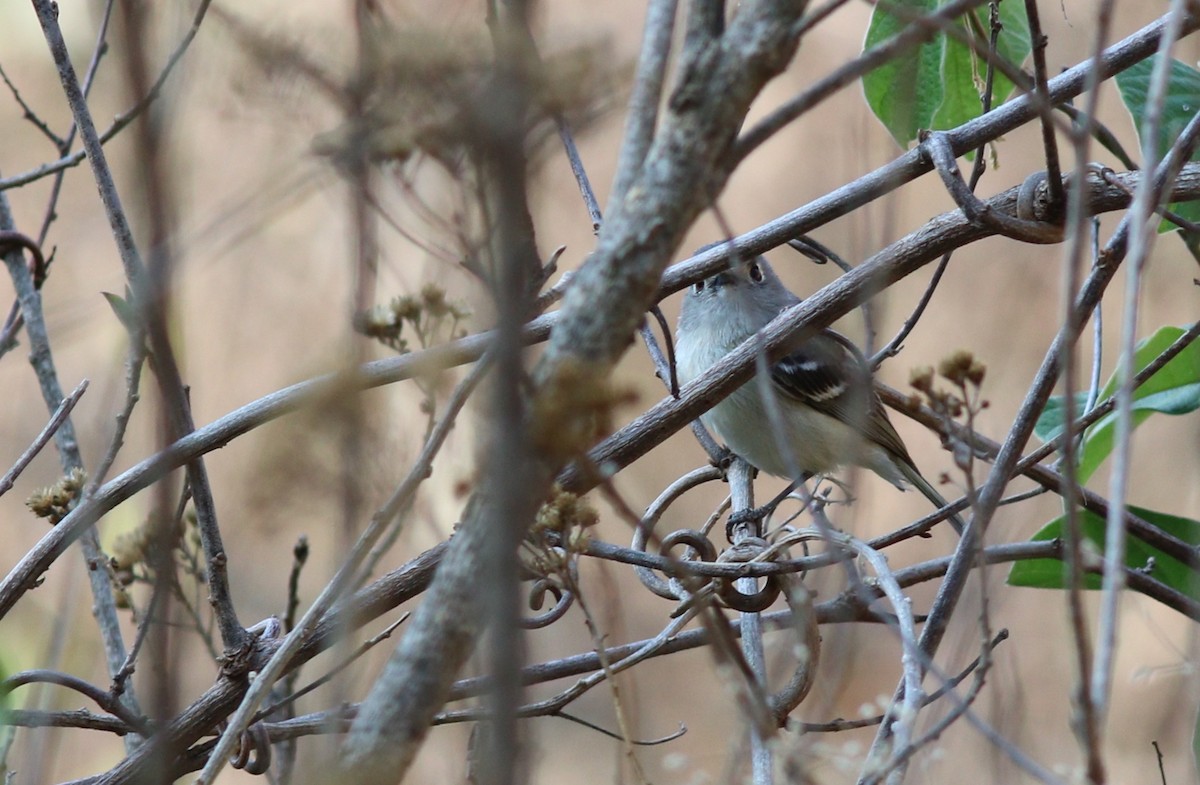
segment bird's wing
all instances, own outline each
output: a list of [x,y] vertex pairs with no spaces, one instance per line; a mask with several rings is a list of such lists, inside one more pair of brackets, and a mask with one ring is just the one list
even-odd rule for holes
[[771,376],[776,390],[783,395],[855,428],[870,441],[878,444],[905,464],[914,465],[904,444],[892,425],[873,390],[869,370],[837,341],[819,335],[780,359],[771,369]]

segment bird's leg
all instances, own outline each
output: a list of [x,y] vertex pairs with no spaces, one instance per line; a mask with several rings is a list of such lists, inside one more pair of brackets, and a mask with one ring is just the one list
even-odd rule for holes
[[738,525],[753,524],[753,536],[761,537],[764,531],[763,520],[774,512],[777,507],[798,487],[800,483],[792,483],[765,505],[760,507],[736,511],[729,516],[726,526],[726,535],[730,543],[734,541],[733,532]]
[[727,473],[737,457],[729,447],[723,445],[718,447],[718,451],[715,456],[711,456],[710,460],[716,468],[720,469],[723,473]]

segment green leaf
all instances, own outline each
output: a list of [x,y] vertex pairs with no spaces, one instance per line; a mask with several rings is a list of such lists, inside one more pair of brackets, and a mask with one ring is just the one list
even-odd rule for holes
[[[957,40],[943,35],[944,42],[940,67],[940,76],[943,92],[942,101],[934,113],[927,127],[934,129],[945,129],[954,127],[982,113],[981,95],[983,84],[983,72],[975,72],[976,64],[969,47]],[[966,34],[966,29],[960,22],[957,27]]]
[[1192,757],[1193,769],[1194,773],[1200,774],[1200,707],[1198,707],[1197,714],[1193,722]]
[[[1193,599],[1200,600],[1200,576],[1184,563],[1147,544],[1136,537],[1128,536],[1126,542],[1126,566],[1148,573],[1153,578]],[[1032,559],[1014,564],[1009,573],[1008,585],[1038,588],[1062,589],[1067,587],[1068,573],[1066,563],[1053,559]],[[1150,523],[1192,545],[1200,544],[1200,522],[1155,511],[1131,506],[1130,511]],[[1086,547],[1103,552],[1105,537],[1105,520],[1090,511],[1080,510],[1080,523]],[[1064,537],[1065,516],[1061,516],[1049,522],[1033,537],[1032,541],[1044,541]],[[1100,589],[1101,576],[1089,573],[1084,576],[1084,587],[1088,589]]]
[[[1134,391],[1133,424],[1135,428],[1154,412],[1175,415],[1185,414],[1200,409],[1200,343],[1193,342]],[[1079,482],[1085,483],[1113,450],[1117,417],[1115,410],[1097,421],[1086,431],[1078,474]],[[1135,351],[1134,368],[1135,373],[1148,365],[1185,332],[1182,327],[1163,327],[1139,344]],[[1101,400],[1114,395],[1119,382],[1114,374],[1101,391]]]
[[[1177,60],[1172,60],[1166,97],[1156,141],[1158,155],[1160,159],[1175,141],[1185,126],[1200,109],[1200,72]],[[1160,55],[1156,55],[1132,66],[1115,76],[1121,98],[1132,118],[1140,142],[1145,145],[1142,135],[1151,75]],[[1171,210],[1192,221],[1200,221],[1200,202],[1171,203]],[[1159,227],[1160,232],[1168,231],[1174,226],[1163,220]],[[1200,150],[1193,153],[1192,160],[1200,159]]]
[[[1052,396],[1048,401],[1037,421],[1034,430],[1035,435],[1043,442],[1048,442],[1058,437],[1064,429],[1065,423],[1065,396]],[[1075,393],[1074,414],[1076,419],[1082,414],[1088,398],[1087,393]]]
[[[1009,62],[1020,66],[1032,51],[1031,37],[1025,3],[1021,0],[1005,0],[1000,3],[999,14],[1002,28],[997,42],[997,52]],[[994,91],[996,98],[993,105],[997,105],[1012,94],[1015,85],[997,69],[994,79]],[[979,15],[986,21],[987,16]]]
[[1189,253],[1196,262],[1200,264],[1200,235],[1181,229],[1175,229],[1177,236],[1181,239]]
[[[987,64],[966,45],[940,31],[929,42],[865,75],[863,83],[868,105],[902,147],[906,147],[922,129],[950,129],[982,114],[981,98]],[[863,50],[885,42],[908,28],[908,20],[937,11],[947,0],[895,0],[875,5]],[[1001,0],[1000,16],[1003,27],[997,43],[998,54],[1018,66],[1031,51],[1028,24],[1022,0]],[[993,105],[1001,103],[1012,92],[1013,84],[996,72]],[[972,30],[988,31],[986,15],[979,13],[969,25],[960,20],[957,28],[968,36]]]
[[[1155,412],[1172,415],[1181,415],[1200,409],[1200,342],[1193,342],[1134,391],[1133,424],[1135,428]],[[1079,456],[1078,480],[1085,484],[1112,451],[1115,439],[1116,413],[1110,412],[1087,429]],[[1164,327],[1138,345],[1134,358],[1134,373],[1146,367],[1186,331],[1182,327]],[[1048,402],[1035,427],[1035,434],[1044,442],[1059,437],[1064,425],[1064,396],[1054,396]],[[1118,380],[1114,374],[1099,393],[1099,402],[1112,397],[1117,390]],[[1082,415],[1087,396],[1083,393],[1076,393],[1075,416]]]
[[1200,705],[1196,709],[1196,717],[1192,724],[1192,771],[1196,774],[1200,774]]
[[[16,726],[10,720],[8,714],[12,709],[11,692],[2,692],[0,696],[0,781],[8,782],[13,778],[8,767],[9,753],[15,739]],[[6,680],[9,675],[2,661],[0,661],[0,682]]]
[[[1135,398],[1200,381],[1200,342],[1193,342],[1143,384],[1135,393]],[[1187,327],[1167,326],[1159,329],[1151,336],[1141,341],[1135,349],[1134,358],[1135,373],[1148,365],[1187,332]],[[1102,399],[1115,394],[1119,381],[1114,377],[1108,380],[1100,395]]]
[[[12,727],[7,721],[6,714],[12,709],[11,690],[6,691],[0,691],[0,752],[6,752],[8,747],[11,743]],[[2,661],[0,661],[0,683],[8,678],[9,674]],[[0,769],[2,769],[6,755],[0,754]]]
[[[873,70],[862,78],[867,104],[903,148],[917,136],[919,129],[928,127],[934,112],[942,100],[942,84],[940,75],[944,36],[938,35],[930,42]],[[907,27],[907,22],[888,8],[895,7],[907,11],[909,15],[929,13],[937,9],[937,0],[900,0],[888,6],[879,3],[874,9],[864,44],[864,51],[893,38]]]

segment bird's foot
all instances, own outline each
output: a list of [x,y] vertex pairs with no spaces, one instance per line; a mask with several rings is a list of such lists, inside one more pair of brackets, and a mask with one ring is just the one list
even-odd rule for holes
[[762,526],[762,521],[774,508],[770,505],[762,507],[739,510],[731,513],[727,520],[725,531],[728,542],[734,542],[734,531],[741,526],[748,526],[750,536],[761,536]]

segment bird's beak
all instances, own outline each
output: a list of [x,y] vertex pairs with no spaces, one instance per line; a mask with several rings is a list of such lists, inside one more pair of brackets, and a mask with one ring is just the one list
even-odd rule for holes
[[729,272],[721,272],[712,276],[709,280],[709,287],[714,290],[718,290],[725,286],[732,285],[736,283],[734,276]]

